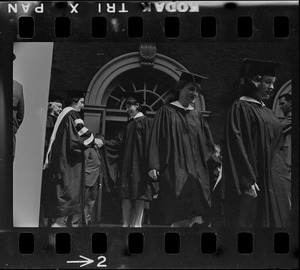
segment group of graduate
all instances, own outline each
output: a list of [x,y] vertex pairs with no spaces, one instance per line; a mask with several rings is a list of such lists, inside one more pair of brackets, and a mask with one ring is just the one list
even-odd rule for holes
[[[291,174],[283,153],[283,131],[282,124],[272,110],[266,107],[262,100],[268,100],[274,89],[278,64],[262,60],[244,59],[240,75],[240,89],[243,95],[234,102],[227,116],[221,148],[223,158],[221,159],[220,150],[213,140],[210,129],[202,113],[193,108],[200,91],[202,81],[208,78],[196,74],[181,70],[181,75],[172,93],[172,97],[156,112],[154,119],[147,117],[142,111],[142,98],[135,92],[126,92],[125,103],[129,119],[124,129],[114,138],[108,139],[98,134],[94,135],[87,129],[79,113],[84,106],[84,96],[80,93],[70,92],[65,108],[59,112],[46,146],[41,206],[42,219],[46,218],[49,227],[75,227],[89,225],[96,198],[100,196],[99,187],[117,195],[121,205],[123,227],[142,227],[144,223],[175,227],[214,226],[218,224],[233,227],[289,227],[291,220]],[[223,222],[219,223],[215,215],[221,214]],[[145,209],[151,215],[145,218]],[[110,211],[118,211],[111,207]]]

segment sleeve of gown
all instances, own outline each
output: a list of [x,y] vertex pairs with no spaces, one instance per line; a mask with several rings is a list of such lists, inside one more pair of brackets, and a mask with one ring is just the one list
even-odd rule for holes
[[169,130],[170,126],[169,124],[170,120],[170,116],[167,111],[166,107],[164,105],[156,114],[153,123],[149,140],[149,170],[155,169],[158,170],[165,168],[169,164],[170,149],[170,145]]
[[119,132],[117,136],[114,138],[109,140],[105,140],[105,146],[110,149],[118,150],[118,148],[120,148],[122,144],[123,140],[123,134],[124,132],[122,131],[120,132]]
[[241,102],[235,102],[230,110],[225,127],[224,148],[224,153],[223,166],[224,168],[226,185],[233,185],[239,195],[254,184],[258,175],[256,165],[256,158],[253,143],[251,136],[251,113],[249,109],[244,106]]
[[83,150],[92,146],[94,141],[94,137],[93,135],[88,129],[85,125],[82,119],[74,117],[70,117],[69,127],[69,139],[68,141],[69,145],[69,149],[73,150],[80,149],[78,150]]
[[145,120],[143,131],[144,132],[143,139],[143,149],[142,151],[143,159],[147,161],[147,165],[148,163],[148,159],[149,157],[148,152],[150,140],[150,137],[153,123],[153,119],[149,118],[148,117],[146,122]]
[[207,161],[212,158],[215,152],[214,141],[209,127],[207,122],[203,116],[201,114],[200,118],[201,124],[202,125],[203,137],[205,144],[206,148],[205,155],[206,162]]
[[122,153],[123,135],[124,131],[118,133],[118,135],[114,138],[110,140],[105,140],[104,146],[101,149],[103,157],[103,160],[106,178],[105,179],[105,184],[108,191],[110,191],[114,189],[117,182],[120,166],[120,161]]

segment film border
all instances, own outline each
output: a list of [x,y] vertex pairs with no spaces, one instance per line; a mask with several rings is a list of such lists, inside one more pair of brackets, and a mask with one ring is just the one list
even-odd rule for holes
[[[6,139],[12,137],[12,133],[9,128],[1,129],[0,135],[2,158],[0,164],[1,184],[2,188],[0,199],[0,215],[6,217],[0,221],[0,240],[2,244],[0,250],[0,265],[4,268],[34,268],[38,267],[55,268],[69,268],[65,261],[80,259],[79,254],[93,259],[94,263],[86,267],[98,268],[96,262],[99,254],[92,254],[89,240],[85,243],[86,239],[91,239],[92,233],[97,232],[105,232],[108,236],[108,245],[106,255],[108,268],[149,268],[187,268],[225,268],[229,267],[240,268],[272,268],[298,267],[298,221],[299,183],[294,183],[292,191],[293,203],[293,227],[286,231],[290,238],[290,250],[288,254],[282,255],[274,254],[271,246],[274,233],[283,231],[279,229],[254,229],[253,245],[254,251],[249,255],[238,254],[236,246],[237,230],[225,228],[213,228],[199,231],[175,228],[146,228],[126,230],[119,228],[104,228],[61,230],[50,230],[53,234],[67,232],[71,234],[71,253],[64,255],[57,255],[55,251],[45,246],[45,241],[49,236],[49,231],[45,229],[27,228],[12,228],[12,182],[6,180],[12,178],[11,141]],[[232,31],[236,26],[236,18],[241,14],[251,16],[256,25],[260,25],[255,29],[253,37],[245,42],[283,42],[294,45],[296,49],[294,54],[292,74],[293,88],[299,89],[298,71],[299,27],[298,6],[285,6],[278,5],[268,6],[268,10],[264,14],[276,14],[289,17],[290,21],[290,37],[276,39],[271,31],[272,27],[272,19],[267,19],[256,12],[262,7],[253,6],[241,7],[230,9],[231,17],[226,14],[221,7],[204,7],[197,13],[172,13],[165,11],[158,13],[140,13],[141,7],[132,2],[133,6],[129,13],[106,13],[102,16],[109,18],[117,16],[122,24],[126,25],[128,17],[135,15],[143,17],[144,23],[144,36],[139,39],[131,39],[127,37],[127,31],[117,35],[109,35],[102,42],[147,42],[155,40],[157,42],[241,42],[236,36],[236,31]],[[50,12],[31,14],[34,18],[36,28],[34,38],[25,40],[17,38],[17,19],[20,14],[8,14],[0,19],[1,31],[0,42],[2,48],[1,55],[1,73],[3,87],[12,88],[11,80],[12,76],[12,56],[13,43],[19,41],[42,42],[46,41],[63,42],[94,41],[90,32],[90,17],[99,16],[96,11],[87,18],[83,16],[85,8],[77,14],[65,14],[65,10],[56,10],[51,6],[51,2],[45,2],[44,10]],[[219,22],[224,20],[225,24],[218,24],[217,36],[212,39],[203,39],[198,30],[192,31],[191,25],[198,24],[199,18],[203,14],[216,17]],[[165,39],[160,23],[166,16],[179,16],[182,29],[180,37],[175,39]],[[127,249],[127,238],[129,232],[142,232],[144,236],[144,251],[142,255],[129,255]],[[71,34],[69,39],[59,39],[54,36],[54,17],[65,16],[71,17]],[[181,236],[181,250],[178,255],[166,254],[164,250],[164,236],[165,232],[178,232]],[[18,254],[18,238],[21,232],[29,232],[34,234],[35,246],[35,251],[33,255]],[[206,232],[214,232],[217,236],[217,252],[212,255],[201,254],[200,247],[201,234]],[[0,93],[2,106],[1,121],[6,127],[10,126],[8,117],[3,117],[12,111],[12,107],[8,101],[12,99],[11,93]],[[293,175],[299,176],[298,160],[299,156],[298,147],[294,147]],[[298,133],[294,132],[293,137],[293,145],[298,146]],[[299,118],[295,112],[295,124],[299,127]],[[73,264],[70,268],[81,267]],[[295,92],[297,101],[299,92]]]

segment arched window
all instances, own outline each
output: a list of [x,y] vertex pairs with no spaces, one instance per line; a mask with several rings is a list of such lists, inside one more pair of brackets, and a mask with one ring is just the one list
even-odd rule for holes
[[165,98],[171,90],[175,83],[175,80],[168,75],[158,70],[147,67],[139,67],[127,71],[121,74],[117,77],[109,84],[108,89],[110,93],[107,99],[106,104],[107,109],[125,109],[125,101],[123,97],[125,92],[138,92],[142,94],[144,100],[142,105],[146,108],[148,112],[154,113],[164,104]]

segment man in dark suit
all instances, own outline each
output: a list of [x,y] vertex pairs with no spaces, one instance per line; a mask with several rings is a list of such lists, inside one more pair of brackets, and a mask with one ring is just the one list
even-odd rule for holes
[[[101,218],[97,215],[101,215],[101,204],[102,190],[102,172],[103,174],[102,168],[101,157],[99,152],[99,148],[95,145],[94,147],[89,148],[85,150],[85,201],[84,212],[85,224],[87,225],[91,224],[92,220],[92,215],[94,206],[97,199],[97,208],[100,208],[100,209],[97,209],[96,221]],[[94,138],[99,138],[103,140],[103,136],[96,134]]]
[[[23,86],[18,82],[14,80],[13,81],[13,159],[15,155],[16,139],[16,134],[23,120],[24,116],[24,103],[23,90]],[[15,53],[14,55],[14,61],[16,58]]]
[[291,148],[291,144],[292,140],[291,139],[292,119],[292,95],[288,93],[279,96],[278,100],[280,108],[282,111],[284,115],[284,117],[280,119],[283,127],[284,143],[283,151],[290,171],[291,171],[291,157],[292,153]]

